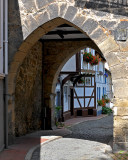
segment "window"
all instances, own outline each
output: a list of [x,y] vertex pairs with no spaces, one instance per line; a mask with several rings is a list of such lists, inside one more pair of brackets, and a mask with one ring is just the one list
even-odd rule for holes
[[87,86],[91,86],[91,77],[85,77],[85,85]]
[[104,90],[104,86],[103,89],[103,97],[105,95]]
[[100,94],[101,91],[101,88],[99,86],[99,101],[101,99],[100,96],[101,92]]
[[98,99],[99,92],[99,88],[97,86],[97,101],[99,98]]
[[68,99],[67,90],[67,86],[64,86],[64,97],[66,103]]
[[60,92],[58,91],[56,95],[56,106],[60,106],[61,105],[60,98]]

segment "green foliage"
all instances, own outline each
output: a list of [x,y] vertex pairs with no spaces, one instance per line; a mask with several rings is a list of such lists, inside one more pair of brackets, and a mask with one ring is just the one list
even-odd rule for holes
[[57,106],[55,107],[56,111],[60,111],[62,108],[62,106]]
[[93,55],[90,53],[85,52],[83,56],[83,60],[87,62],[89,62],[93,60]]
[[62,122],[58,122],[57,120],[56,125],[58,127],[64,127],[64,124]]
[[61,118],[61,114],[62,106],[55,106],[55,123],[58,128],[58,126],[62,127]]
[[112,113],[112,109],[111,109],[107,107],[102,107],[102,114],[111,114]]

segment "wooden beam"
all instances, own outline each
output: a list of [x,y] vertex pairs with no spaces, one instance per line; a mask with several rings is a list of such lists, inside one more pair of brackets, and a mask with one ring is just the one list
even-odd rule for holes
[[57,42],[60,41],[58,42],[67,41],[86,41],[91,42],[93,41],[89,38],[70,38],[68,39],[40,39],[41,42],[49,42],[53,41]]
[[66,74],[70,75],[68,74],[74,75],[79,74],[79,72],[75,72],[65,71],[61,71],[60,74]]

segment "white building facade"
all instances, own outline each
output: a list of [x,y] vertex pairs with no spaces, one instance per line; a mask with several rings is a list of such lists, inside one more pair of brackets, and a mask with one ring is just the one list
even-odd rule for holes
[[[72,116],[96,116],[101,114],[102,112],[102,107],[98,107],[97,100],[101,100],[103,96],[107,95],[108,98],[112,99],[112,87],[111,72],[107,69],[105,67],[106,61],[103,55],[98,54],[95,50],[88,48],[85,49],[80,51],[80,53],[75,55],[72,57],[70,59],[64,66],[60,74],[60,79],[62,80],[62,84],[58,83],[56,87],[60,86],[61,93],[60,98],[59,104],[61,104],[63,108],[62,113],[63,111],[63,119],[65,120],[71,117]],[[89,63],[83,60],[83,53],[85,52],[90,53],[94,56],[98,56],[100,61],[98,65],[92,65]],[[57,106],[57,102],[56,100],[56,104]],[[59,94],[59,89],[58,92]]]

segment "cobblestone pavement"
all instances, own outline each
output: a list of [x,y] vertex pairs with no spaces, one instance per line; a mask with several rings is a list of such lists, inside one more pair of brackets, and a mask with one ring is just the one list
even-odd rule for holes
[[41,146],[41,148],[36,149],[36,150],[33,154],[33,156],[31,160],[112,160],[112,158],[107,154],[105,152],[106,149],[110,150],[109,146],[105,144],[100,143],[86,140],[78,139],[66,138],[62,138],[57,140],[56,140]]
[[[111,148],[109,145],[105,145],[107,144],[112,140],[113,134],[113,116],[111,115],[101,119],[93,121],[88,121],[77,124],[70,127],[68,129],[72,131],[72,134],[68,135],[63,138],[53,141],[47,144],[43,145],[39,148],[36,149],[33,153],[31,160],[111,160],[112,158],[105,153],[105,149],[109,150],[110,152]],[[101,142],[103,143],[98,143]]]
[[112,141],[113,135],[113,116],[112,114],[110,115],[105,117],[101,119],[93,121],[87,121],[76,125],[72,125],[74,126],[67,128],[72,131],[72,134],[71,134],[65,137],[71,138],[75,138],[88,140],[95,141],[107,144],[111,141]]

